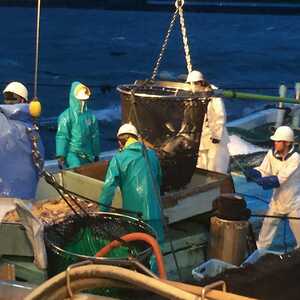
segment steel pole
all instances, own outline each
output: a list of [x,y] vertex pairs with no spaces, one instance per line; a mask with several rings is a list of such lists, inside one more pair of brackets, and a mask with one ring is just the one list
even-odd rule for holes
[[298,100],[294,98],[283,97],[275,96],[263,95],[259,94],[251,93],[240,92],[232,90],[215,90],[213,95],[217,96],[227,98],[245,100],[254,100],[263,101],[276,102],[283,103],[300,104],[300,100]]

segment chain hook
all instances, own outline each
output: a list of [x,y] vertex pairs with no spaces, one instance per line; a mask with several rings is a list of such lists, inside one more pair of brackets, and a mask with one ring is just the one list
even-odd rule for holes
[[182,8],[184,4],[184,0],[176,0],[175,5],[175,6],[177,9]]

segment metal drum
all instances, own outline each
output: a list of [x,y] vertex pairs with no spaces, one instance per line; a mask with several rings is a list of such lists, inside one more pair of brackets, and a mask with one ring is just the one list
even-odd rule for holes
[[122,109],[122,122],[132,122],[137,128],[146,145],[154,148],[157,152],[160,158],[163,174],[162,190],[165,191],[175,190],[185,186],[190,180],[195,170],[203,122],[206,111],[207,103],[212,93],[207,91],[192,93],[190,84],[178,82],[158,81],[137,81],[133,84],[117,86],[117,89],[121,95]]
[[208,254],[209,258],[216,258],[232,264],[239,265],[244,261],[247,250],[247,237],[249,229],[249,221],[232,221],[221,219],[217,217],[212,217],[211,220],[210,234],[209,249]]

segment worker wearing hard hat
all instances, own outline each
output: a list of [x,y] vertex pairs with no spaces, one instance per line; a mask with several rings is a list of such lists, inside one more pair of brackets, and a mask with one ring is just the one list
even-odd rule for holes
[[34,126],[32,116],[30,113],[27,88],[21,82],[12,82],[7,85],[3,91],[4,100],[4,104],[0,105],[0,125],[1,129],[0,134],[0,159],[1,163],[0,178],[0,195],[3,197],[14,197],[24,199],[34,199],[36,191],[39,175],[43,167],[44,157],[44,149],[39,135],[38,128]]
[[[294,132],[289,126],[280,126],[270,138],[274,144],[273,149],[268,152],[260,166],[254,169],[245,169],[245,175],[248,181],[253,181],[265,189],[274,189],[268,211],[266,215],[272,216],[300,218],[300,156],[295,150],[294,145]],[[266,218],[264,220],[257,244],[257,248],[266,248],[271,244],[276,231],[277,226],[281,218]],[[290,218],[289,223],[297,243],[297,247],[300,247],[300,220]]]
[[12,82],[8,84],[3,91],[4,97],[4,103],[7,104],[13,104],[24,103],[28,103],[28,91],[27,89],[22,83],[18,82]]
[[119,186],[122,194],[123,204],[123,209],[142,214],[142,219],[154,228],[158,236],[158,240],[162,241],[164,236],[161,218],[161,212],[159,199],[160,195],[160,190],[161,172],[159,160],[154,150],[146,148],[138,139],[138,133],[136,127],[129,123],[125,123],[118,130],[117,136],[120,149],[111,160],[107,171],[104,185],[99,200],[101,211],[107,211],[112,203],[116,187]]
[[[211,97],[207,106],[207,111],[204,119],[198,155],[197,167],[200,168],[223,173],[227,173],[229,162],[229,152],[227,144],[229,143],[228,133],[226,127],[226,113],[223,101],[218,97]],[[191,84],[191,87],[194,92],[201,91],[210,91],[218,88],[206,82],[202,73],[195,70],[188,74],[186,82]]]
[[66,166],[66,167],[71,168],[78,167],[84,164],[90,163],[98,160],[100,151],[99,132],[97,118],[87,109],[87,103],[91,94],[90,89],[78,81],[72,83],[69,98],[69,107],[58,117],[58,128],[56,136],[56,156],[60,167]]

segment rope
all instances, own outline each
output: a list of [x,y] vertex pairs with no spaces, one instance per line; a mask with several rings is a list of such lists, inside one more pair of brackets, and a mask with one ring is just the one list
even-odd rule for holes
[[[176,256],[172,238],[171,237],[167,223],[164,217],[161,198],[159,188],[153,174],[152,169],[151,169],[146,147],[142,139],[142,143],[143,155],[145,158],[147,167],[150,174],[152,180],[151,180],[153,187],[155,193],[159,203],[160,213],[161,213],[161,217],[166,234],[169,238],[169,241],[172,254],[175,264],[178,276],[180,280],[182,279],[182,275],[180,270],[178,261]],[[131,91],[131,106],[132,111],[135,115],[136,125],[138,132],[142,132],[140,130],[141,127],[136,108],[136,103],[135,98],[134,91]]]
[[269,204],[269,201],[263,199],[263,198],[253,195],[250,194],[237,192],[237,194],[241,195],[242,196],[254,198],[266,204]]
[[271,215],[263,215],[251,214],[251,217],[255,217],[272,218],[278,218],[284,221],[283,234],[283,240],[284,252],[287,253],[288,246],[287,243],[287,220],[300,220],[300,218],[296,217],[281,216]]
[[187,66],[188,74],[192,71],[192,65],[191,60],[190,51],[188,43],[187,33],[185,23],[183,12],[183,10],[184,0],[177,0],[175,5],[178,7],[178,10],[180,18],[180,22],[182,37],[184,46],[185,56]]
[[[274,87],[252,86],[248,86],[240,85],[242,86],[237,85],[235,86],[226,86],[222,87],[222,90],[242,90],[255,91],[259,90],[272,91],[277,91],[279,87]],[[105,83],[101,84],[89,83],[85,80],[85,81],[90,88],[100,88],[101,92],[104,94],[114,91],[114,90],[118,85],[119,84],[111,83]],[[70,84],[66,82],[67,83],[47,83],[43,82],[45,83],[41,83],[37,84],[41,87],[60,88],[65,88],[69,89],[70,88]],[[23,83],[27,86],[34,86],[34,82],[25,82]],[[0,85],[2,86],[7,85],[7,81],[0,81]],[[289,87],[288,88],[288,89],[293,90],[293,86]],[[81,77],[86,78],[86,74]]]
[[58,188],[62,190],[64,194],[73,195],[79,198],[81,198],[90,202],[98,204],[103,207],[108,208],[114,211],[115,212],[125,214],[129,214],[134,215],[137,219],[141,219],[142,214],[143,213],[134,211],[118,208],[111,206],[99,203],[99,202],[82,195],[79,194],[69,190],[63,186],[57,183],[57,182],[54,176],[48,172],[43,172],[43,175],[47,183],[53,186],[55,189]]
[[[300,218],[296,217],[280,216],[273,215],[255,214],[251,214],[251,217],[271,218],[278,218],[284,221],[283,236],[283,240],[284,250],[286,254],[287,252],[287,243],[286,239],[287,233],[287,220],[300,220]],[[243,193],[237,193],[244,196],[246,196],[256,198],[256,199],[261,201],[267,204],[269,204],[269,202],[261,198],[254,195],[251,195]],[[232,157],[234,161],[238,166],[243,173],[244,169],[237,160]]]
[[37,7],[37,18],[36,35],[36,43],[35,54],[36,52],[35,61],[35,66],[34,83],[34,99],[38,98],[37,97],[37,89],[38,73],[39,55],[39,41],[40,23],[40,12],[41,0],[38,0]]
[[[74,195],[78,195],[66,189],[56,181],[56,178],[50,172],[44,171],[43,171],[42,175],[43,175],[45,180],[48,184],[52,185],[54,189],[58,192],[61,197],[67,204],[70,208],[77,216],[81,216],[81,215],[67,199],[65,196],[66,195],[70,198],[75,205],[79,208],[79,210],[83,212],[86,217],[90,217],[90,216],[89,212],[84,209],[83,207],[74,196]],[[102,230],[109,236],[111,236],[113,239],[119,241],[123,246],[123,244],[127,246],[132,255],[134,254],[134,251],[131,245],[130,245],[124,240],[103,228]],[[92,202],[97,202],[85,197],[84,197],[81,197]]]
[[256,214],[251,214],[251,217],[255,217],[270,218],[278,218],[284,220],[286,219],[291,220],[300,220],[300,218],[298,217],[294,217],[282,216],[272,215]]

